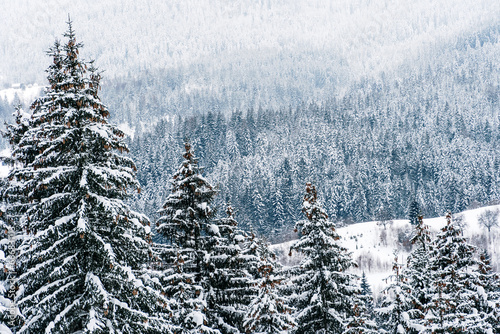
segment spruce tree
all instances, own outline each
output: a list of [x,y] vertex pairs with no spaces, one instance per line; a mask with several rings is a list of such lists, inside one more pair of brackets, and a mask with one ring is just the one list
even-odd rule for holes
[[238,333],[243,330],[243,319],[248,306],[254,295],[252,287],[253,277],[250,270],[255,264],[255,257],[246,255],[243,250],[248,242],[248,237],[246,233],[238,229],[238,224],[235,218],[232,206],[228,204],[226,208],[227,217],[215,220],[209,227],[209,233],[207,237],[207,245],[208,255],[205,269],[207,281],[207,305],[212,323],[216,324],[222,333]]
[[302,208],[307,219],[296,223],[296,229],[300,230],[301,238],[290,248],[304,255],[304,259],[300,265],[291,269],[292,276],[292,282],[296,290],[291,297],[292,305],[297,309],[295,314],[297,325],[295,333],[341,333],[352,329],[352,332],[358,331],[359,327],[363,328],[364,324],[360,319],[364,313],[363,304],[359,297],[360,289],[355,283],[357,277],[347,271],[355,265],[348,250],[338,243],[340,238],[335,229],[335,224],[328,220],[328,216],[317,201],[317,195],[315,187],[308,182]]
[[6,124],[6,131],[2,131],[2,136],[8,140],[11,147],[15,147],[19,143],[23,136],[29,128],[29,121],[30,115],[24,112],[23,108],[19,104],[16,108],[16,112],[13,115],[15,119],[15,124]]
[[182,333],[212,333],[218,331],[211,328],[207,314],[207,279],[205,275],[209,257],[207,239],[207,235],[212,234],[214,226],[211,222],[214,213],[210,205],[217,192],[202,175],[190,143],[186,141],[184,145],[185,151],[183,155],[184,160],[178,170],[173,176],[171,182],[171,192],[159,213],[161,217],[157,220],[157,232],[161,234],[170,242],[174,260],[164,274],[164,289],[167,296],[173,298],[173,321],[182,328]]
[[420,207],[419,204],[416,199],[413,199],[410,203],[408,210],[408,217],[411,225],[412,225],[416,226],[418,223],[418,218],[421,213]]
[[432,295],[431,289],[432,285],[432,277],[429,263],[429,259],[431,250],[431,239],[428,226],[424,224],[423,217],[420,215],[412,237],[410,240],[414,248],[407,258],[407,266],[404,271],[405,276],[411,289],[412,302],[412,306],[408,313],[414,327],[423,326],[425,322],[423,319],[427,310],[430,306]]
[[29,124],[13,142],[13,157],[22,165],[10,172],[10,185],[6,192],[9,202],[25,204],[16,206],[25,230],[30,235],[20,247],[21,274],[18,279],[20,290],[17,301],[25,321],[18,333],[99,333],[110,332],[133,333],[169,333],[171,325],[163,317],[158,300],[164,299],[142,273],[150,259],[148,219],[132,210],[124,203],[128,189],[139,189],[133,161],[118,153],[127,152],[121,131],[107,122],[109,112],[98,96],[100,75],[95,68],[79,58],[79,51],[83,44],[77,42],[71,22],[68,22],[67,41],[61,48],[58,42],[50,53],[53,63],[48,70],[49,86],[42,97],[36,100],[30,107],[32,114]]
[[478,282],[477,262],[474,258],[475,247],[469,244],[463,236],[463,232],[453,221],[450,213],[446,215],[447,223],[433,242],[433,248],[430,258],[430,268],[432,272],[432,298],[426,316],[428,330],[437,333],[487,333],[492,330],[490,325],[476,307],[475,300],[478,289]]
[[297,208],[296,203],[296,197],[294,196],[292,167],[289,159],[286,156],[280,168],[278,180],[279,180],[279,184],[283,208],[283,217],[276,217],[278,221],[282,221],[284,225],[276,227],[280,230],[291,226],[296,219],[297,214],[296,213]]
[[280,286],[284,284],[284,277],[278,273],[273,254],[269,252],[265,243],[261,242],[259,246],[261,247],[260,252],[261,256],[259,265],[257,269],[259,274],[254,283],[258,289],[258,293],[254,298],[250,304],[243,324],[247,333],[278,334],[291,329],[295,326],[295,322],[291,315],[292,310],[288,305],[286,299],[280,295]]
[[273,218],[273,226],[263,231],[267,234],[270,231],[272,227],[277,230],[282,231],[286,226],[286,222],[285,205],[283,201],[283,196],[280,187],[275,187],[276,191],[271,194],[272,207],[271,205],[270,211],[271,211],[269,216]]
[[481,251],[478,263],[478,274],[476,284],[477,295],[475,296],[476,308],[483,318],[492,326],[494,333],[500,333],[500,274],[493,271],[490,262],[490,257],[486,251]]
[[381,307],[376,310],[379,316],[380,328],[382,328],[388,333],[394,334],[415,333],[418,332],[413,329],[408,311],[413,307],[413,301],[411,295],[410,296],[411,289],[407,282],[407,280],[402,271],[402,265],[398,261],[398,254],[396,250],[393,265],[393,273],[388,279],[393,282],[386,288],[383,291],[385,297],[381,304]]
[[361,290],[360,297],[363,301],[367,312],[369,314],[371,314],[373,310],[373,293],[366,277],[366,275],[364,271],[363,271],[361,279],[361,283],[360,286]]

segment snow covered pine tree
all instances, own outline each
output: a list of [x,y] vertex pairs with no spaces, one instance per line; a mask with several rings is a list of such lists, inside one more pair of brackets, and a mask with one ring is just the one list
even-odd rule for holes
[[492,270],[488,253],[484,251],[480,253],[478,270],[479,272],[477,286],[476,307],[478,310],[492,327],[493,329],[493,333],[500,333],[500,275]]
[[222,333],[237,333],[244,332],[243,322],[248,306],[255,295],[251,270],[253,266],[257,266],[256,257],[248,254],[245,247],[249,247],[250,239],[246,233],[238,229],[238,224],[235,218],[232,206],[228,204],[226,208],[227,217],[215,220],[210,226],[207,237],[207,244],[208,256],[205,270],[208,281],[207,301],[210,317]]
[[478,266],[478,262],[474,259],[475,247],[467,243],[462,231],[453,221],[450,213],[446,215],[447,223],[433,241],[433,248],[430,259],[433,283],[432,298],[426,317],[428,330],[434,333],[492,333],[491,324],[487,322],[485,314],[478,311],[476,303],[480,285]]
[[382,333],[398,334],[417,333],[417,332],[413,330],[408,312],[413,306],[412,298],[410,294],[411,290],[409,286],[406,282],[407,280],[402,271],[402,264],[398,263],[398,252],[394,251],[395,256],[393,264],[393,275],[387,278],[393,282],[384,290],[383,290],[385,298],[382,302],[381,307],[376,309]]
[[61,49],[57,42],[50,53],[54,62],[48,70],[49,85],[44,95],[31,105],[32,117],[29,121],[29,126],[12,144],[13,157],[22,165],[9,173],[10,184],[7,190],[8,199],[25,201],[25,206],[17,205],[23,217],[25,231],[31,234],[20,247],[20,260],[23,270],[19,278],[20,289],[18,303],[25,321],[18,333],[168,333],[171,327],[164,317],[158,300],[166,302],[152,282],[142,282],[148,276],[139,276],[151,255],[149,243],[150,233],[147,218],[130,210],[124,203],[129,188],[140,189],[135,177],[135,167],[132,161],[116,152],[128,151],[122,139],[124,134],[106,121],[110,111],[101,103],[98,95],[100,75],[92,65],[79,59],[81,43],[77,43],[71,21],[68,21],[68,31],[63,35],[68,39]]
[[206,237],[211,227],[210,218],[214,215],[210,205],[217,192],[200,173],[197,159],[194,155],[190,143],[186,141],[185,146],[184,160],[172,179],[172,190],[159,214],[161,215],[157,222],[157,232],[161,234],[171,243],[174,261],[165,271],[163,278],[165,294],[174,300],[172,305],[173,313],[173,322],[182,328],[182,333],[220,333],[209,325],[209,319],[206,314],[207,308],[206,296],[207,288],[207,281],[203,274],[206,272],[205,267],[208,256],[206,241]]
[[364,271],[363,271],[361,279],[361,285],[360,283],[361,292],[360,297],[363,301],[367,312],[368,314],[372,314],[374,305],[373,294],[373,293],[366,277],[366,275]]
[[410,240],[414,248],[407,258],[407,266],[404,271],[404,275],[407,280],[410,287],[412,303],[411,308],[407,311],[410,318],[412,328],[418,331],[423,331],[425,328],[425,321],[424,317],[427,309],[429,309],[432,296],[431,295],[432,280],[429,261],[431,249],[431,239],[428,226],[424,224],[423,215],[417,216],[417,223],[414,228],[414,233]]
[[255,284],[258,289],[258,293],[253,299],[249,307],[243,324],[246,329],[245,333],[266,334],[277,334],[292,329],[296,324],[291,314],[292,310],[288,305],[287,301],[284,297],[280,295],[280,285],[284,284],[284,278],[279,272],[273,253],[269,250],[268,245],[261,239],[257,239],[255,245],[254,251],[258,256],[257,270]]
[[355,264],[347,250],[337,242],[340,238],[335,229],[335,224],[328,220],[328,216],[317,202],[316,188],[307,182],[302,210],[308,219],[296,223],[296,228],[300,230],[301,238],[290,248],[304,254],[304,259],[300,265],[292,268],[292,282],[295,286],[296,291],[291,297],[292,304],[296,309],[295,315],[297,323],[296,334],[308,333],[369,333],[371,325],[364,320],[365,313],[364,304],[360,297],[361,290],[355,283],[358,277],[347,272]]
[[[12,267],[13,263],[9,263],[7,256],[9,256],[9,245],[11,240],[9,240],[9,227],[5,219],[6,215],[5,214],[6,210],[4,205],[0,201],[0,270],[1,268],[0,277],[0,333],[10,334],[11,332],[7,326],[7,324],[12,320],[10,312],[11,301],[9,298],[10,287],[9,280],[9,271],[13,271]],[[4,185],[5,187],[4,180],[0,178],[0,191],[3,191]]]

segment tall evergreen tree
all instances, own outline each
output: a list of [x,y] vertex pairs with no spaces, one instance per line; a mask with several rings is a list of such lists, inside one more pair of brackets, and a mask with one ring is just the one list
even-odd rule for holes
[[20,247],[20,260],[23,270],[18,279],[21,288],[18,297],[18,304],[26,321],[18,333],[95,333],[110,332],[133,333],[162,333],[170,331],[170,325],[162,316],[159,300],[164,299],[147,279],[139,274],[150,259],[148,218],[130,210],[123,201],[127,196],[127,189],[139,189],[132,160],[117,153],[127,151],[121,131],[107,122],[109,112],[98,96],[100,74],[79,58],[79,50],[83,45],[77,41],[70,21],[65,36],[68,40],[60,49],[58,42],[51,51],[53,63],[48,70],[49,85],[44,95],[31,105],[32,118],[21,136],[13,142],[13,157],[23,165],[12,170],[9,176],[11,180],[7,193],[9,201],[19,201],[25,204],[17,207],[25,222],[23,228],[32,234]]
[[159,213],[161,217],[157,220],[157,231],[161,234],[171,243],[174,261],[168,265],[172,266],[164,274],[164,289],[169,297],[174,298],[173,319],[176,324],[182,327],[182,333],[210,333],[218,331],[211,328],[206,312],[207,308],[207,281],[205,276],[207,261],[209,257],[207,241],[207,235],[211,234],[214,227],[211,221],[214,213],[210,205],[215,195],[216,191],[202,175],[190,143],[186,141],[184,145],[185,151],[183,155],[184,160],[178,170],[173,176],[171,181],[172,185],[171,192]]
[[339,244],[339,236],[335,229],[335,224],[328,220],[328,216],[317,201],[317,195],[315,187],[308,182],[302,208],[307,220],[297,222],[296,227],[301,232],[301,238],[290,248],[304,255],[304,259],[299,266],[294,267],[291,271],[293,275],[292,280],[296,290],[291,297],[292,304],[296,309],[297,334],[314,332],[323,333],[342,333],[351,329],[358,331],[359,327],[364,325],[362,321],[357,321],[364,313],[363,304],[359,297],[360,288],[355,285],[356,276],[347,271],[355,265],[348,250]]
[[474,301],[478,290],[478,279],[477,262],[474,258],[475,247],[469,244],[463,236],[462,230],[455,225],[449,212],[446,217],[447,223],[433,242],[433,249],[430,257],[433,285],[431,303],[426,315],[427,325],[429,330],[436,333],[486,333],[491,332],[491,326],[477,308]]

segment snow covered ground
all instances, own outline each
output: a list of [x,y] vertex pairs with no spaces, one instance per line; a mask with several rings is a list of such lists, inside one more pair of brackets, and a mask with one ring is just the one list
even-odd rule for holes
[[[374,293],[374,298],[378,297],[380,292],[386,285],[385,279],[391,274],[394,257],[394,250],[398,250],[398,262],[405,264],[407,256],[411,250],[411,245],[406,241],[413,230],[407,220],[396,220],[383,225],[374,221],[370,222],[360,223],[338,228],[337,230],[341,237],[341,243],[351,251],[354,259],[360,266],[353,271],[361,276],[364,270]],[[500,227],[492,227],[490,235],[485,227],[481,226],[478,220],[479,215],[487,210],[500,209],[499,205],[465,211],[454,216],[463,223],[464,234],[472,244],[481,249],[486,248],[491,257],[493,267],[497,272],[500,268]],[[290,265],[298,263],[300,259],[296,253],[288,256],[290,247],[296,240],[270,246],[278,256],[280,262],[284,265]],[[424,219],[434,236],[447,222],[444,217]]]
[[31,84],[26,86],[22,86],[22,88],[20,84],[14,84],[9,88],[0,90],[0,99],[6,100],[9,104],[13,103],[17,103],[16,99],[17,100],[26,106],[30,104],[33,100],[39,96],[42,91],[44,87],[37,84]]

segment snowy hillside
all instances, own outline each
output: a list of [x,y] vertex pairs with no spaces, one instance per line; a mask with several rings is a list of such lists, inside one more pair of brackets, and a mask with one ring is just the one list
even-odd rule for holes
[[[355,260],[359,266],[355,271],[359,276],[364,270],[376,297],[386,284],[384,279],[390,275],[394,258],[393,252],[396,248],[399,252],[399,263],[405,263],[412,246],[407,242],[409,235],[413,232],[408,220],[396,220],[391,223],[387,223],[385,227],[377,222],[359,223],[336,229],[342,238],[342,243],[351,251]],[[500,267],[500,227],[493,227],[489,236],[486,228],[480,225],[478,219],[479,215],[487,210],[500,209],[500,205],[465,211],[454,218],[463,222],[465,236],[476,246],[481,249],[486,248],[491,256],[493,268],[498,271]],[[300,259],[295,252],[288,257],[290,247],[296,240],[274,245],[272,247],[278,256],[281,263],[287,265],[298,263]],[[446,223],[444,217],[424,219],[434,236]]]

